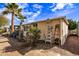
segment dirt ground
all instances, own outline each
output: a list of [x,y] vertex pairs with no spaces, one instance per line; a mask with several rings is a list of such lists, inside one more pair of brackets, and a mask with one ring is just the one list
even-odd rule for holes
[[[8,43],[8,39],[0,36],[0,56],[68,56],[79,55],[77,53],[79,53],[79,49],[78,51],[79,44],[78,46],[79,43],[77,38],[75,37],[69,37],[66,42],[62,47],[53,46],[53,47],[48,48],[47,47],[50,47],[48,46],[50,45],[46,46],[46,48],[48,49],[42,48],[46,45],[43,45],[41,44],[36,47],[32,48],[34,49],[26,48],[22,49],[19,51],[17,50]],[[74,48],[75,49],[76,47],[77,51],[77,52],[76,54],[75,52]],[[74,52],[71,51],[73,51],[74,49]],[[26,51],[27,50],[29,51]],[[23,52],[24,52],[24,53],[23,54]]]
[[8,39],[0,36],[0,56],[13,56],[22,55],[20,54],[8,43]]
[[79,55],[79,37],[75,36],[71,36],[69,37],[68,37],[67,41],[65,43],[62,47],[64,49],[69,51],[74,54]]

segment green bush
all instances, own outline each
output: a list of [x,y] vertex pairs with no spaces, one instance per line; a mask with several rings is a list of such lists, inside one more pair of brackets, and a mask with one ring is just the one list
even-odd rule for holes
[[69,20],[68,19],[69,23],[68,29],[70,30],[73,30],[77,28],[77,22],[73,20]]
[[32,34],[33,39],[36,39],[34,40],[39,39],[40,35],[39,36],[40,30],[37,28],[32,28],[28,31]]
[[31,43],[30,41],[31,45],[35,45],[35,41],[36,43],[40,37],[40,30],[38,28],[34,27],[35,28],[31,28],[26,32],[28,32],[28,36],[31,41]]
[[3,33],[4,32],[1,28],[0,31],[0,33]]

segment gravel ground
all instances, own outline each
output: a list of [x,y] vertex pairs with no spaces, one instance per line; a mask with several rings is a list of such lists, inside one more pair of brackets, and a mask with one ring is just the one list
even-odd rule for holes
[[[38,49],[40,48],[35,48],[31,50],[30,51],[29,49],[31,48],[28,48],[29,52],[28,50],[26,53],[27,48],[21,49],[21,53],[23,50],[24,54],[25,55],[23,55],[15,49],[8,43],[8,39],[0,36],[0,56],[65,56],[63,55],[68,56],[72,56],[76,54],[73,54],[65,49],[63,49],[59,47],[55,46],[51,48],[47,49],[41,49],[43,48]],[[42,45],[38,46],[38,47],[42,47],[40,46]]]

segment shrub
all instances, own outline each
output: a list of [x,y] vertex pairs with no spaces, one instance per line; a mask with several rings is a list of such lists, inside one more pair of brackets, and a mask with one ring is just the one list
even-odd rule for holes
[[35,28],[31,28],[27,31],[29,35],[29,39],[30,39],[32,45],[34,45],[34,43],[36,43],[40,37],[40,30],[38,28],[34,27]]
[[0,31],[0,33],[3,33],[4,32],[1,28]]
[[77,28],[77,24],[76,21],[71,20],[67,20],[69,21],[69,25],[68,28],[69,30],[73,30]]

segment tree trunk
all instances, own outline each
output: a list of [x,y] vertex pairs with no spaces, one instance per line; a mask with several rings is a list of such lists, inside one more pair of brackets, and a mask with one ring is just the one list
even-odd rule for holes
[[11,24],[11,33],[15,32],[14,31],[14,13],[12,13],[12,17]]

